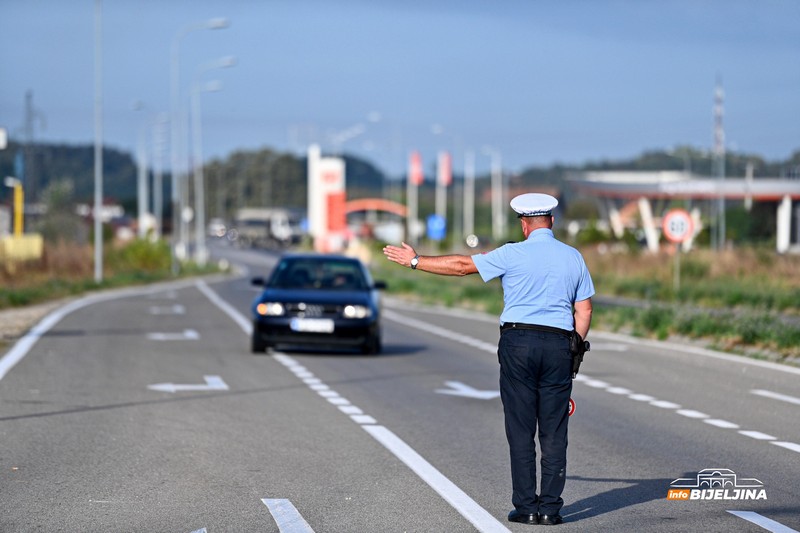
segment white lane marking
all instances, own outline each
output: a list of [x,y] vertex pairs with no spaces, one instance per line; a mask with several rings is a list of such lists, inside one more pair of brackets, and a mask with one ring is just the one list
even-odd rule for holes
[[773,533],[800,533],[796,530],[782,524],[752,511],[742,511],[728,510],[727,512],[752,523],[764,529]]
[[800,453],[800,444],[790,442],[776,441],[772,441],[769,443]]
[[197,530],[196,530],[190,533],[207,533],[207,529],[206,528],[202,528]]
[[621,395],[628,395],[632,394],[632,391],[626,388],[622,387],[610,387],[606,389],[609,393]]
[[[0,381],[20,361],[25,357],[35,343],[67,315],[85,306],[104,301],[135,296],[150,295],[164,290],[166,284],[158,284],[148,288],[136,287],[111,291],[87,296],[71,302],[49,314],[27,332],[0,360]],[[179,282],[169,282],[169,287],[183,288],[189,286],[194,282],[188,280]]]
[[800,406],[800,398],[795,397],[774,392],[766,390],[755,389],[750,391],[753,394],[768,398],[780,400],[786,402],[795,404]]
[[633,400],[638,401],[643,401],[650,402],[655,400],[655,397],[649,395],[643,394],[630,394],[628,397]]
[[[701,419],[706,423],[724,429],[738,429],[739,425],[727,421],[716,419],[710,419],[703,413],[688,409],[681,409],[680,405],[670,401],[658,400],[648,395],[640,394],[629,394],[629,398],[639,401],[648,401],[650,405],[665,409],[672,409],[681,414],[690,418]],[[430,325],[421,321],[404,317],[395,313],[391,313],[386,317],[399,323],[426,331],[467,344],[473,344],[469,338],[439,327]],[[730,361],[740,362],[778,370],[800,373],[800,369],[794,369],[790,367],[787,371],[782,366],[771,363],[760,364],[762,361],[749,360],[701,349],[674,345],[675,349],[682,349],[690,353],[697,353]],[[592,378],[584,374],[576,376],[575,381],[581,382],[591,387],[605,390],[612,393],[621,394],[622,387],[614,387],[603,381]],[[774,444],[777,439],[769,435],[756,431],[738,431],[743,435],[759,440],[769,441]],[[778,445],[795,452],[800,445],[794,443],[786,442]],[[661,347],[674,346],[669,343],[661,343]],[[615,339],[615,334],[602,334]],[[650,342],[654,347],[660,344]],[[638,340],[630,339],[631,342],[640,342]]]
[[739,425],[725,420],[717,419],[706,419],[702,422],[721,428],[726,429],[737,429],[740,427]]
[[[601,339],[640,346],[648,346],[675,352],[686,353],[724,360],[730,362],[759,367],[786,373],[800,374],[800,368],[791,366],[713,351],[713,350],[664,341],[658,341],[638,338],[618,333],[592,330],[592,339]],[[440,306],[426,306],[405,302],[392,298],[386,298],[385,302],[393,308],[414,311],[432,312],[437,314],[469,319],[485,323],[490,323],[500,326],[497,317],[484,313]]]
[[485,510],[474,502],[470,497],[392,432],[383,426],[362,426],[365,430],[403,462],[456,509],[480,531],[485,532],[511,532],[507,528]]
[[689,418],[700,419],[705,419],[709,418],[709,415],[695,410],[685,409],[681,409],[676,412],[681,415]]
[[184,315],[186,311],[185,306],[178,304],[170,306],[151,306],[148,312],[152,315]]
[[[311,377],[304,378],[314,380],[313,384],[309,385],[310,389],[314,390],[318,387],[325,387],[317,393],[326,398],[330,403],[334,400],[347,402],[348,405],[338,405],[339,410],[350,416],[351,420],[360,425],[394,454],[435,490],[464,517],[475,525],[480,532],[500,532],[511,533],[509,530],[426,461],[409,446],[386,428],[378,425],[375,418],[366,414],[330,388],[315,378]],[[305,373],[309,371],[288,355],[279,352],[274,354],[273,358],[294,373]],[[378,432],[382,435],[391,435],[392,448],[372,433],[373,428],[379,428]],[[419,459],[413,462],[414,466],[425,465],[423,471],[428,477],[421,475],[406,459],[413,456]],[[402,457],[398,454],[398,449],[406,455]],[[436,475],[430,474],[434,471]]]
[[252,335],[252,323],[249,321],[231,305],[220,297],[202,280],[197,280],[194,285],[214,304],[224,312],[248,335]]
[[386,318],[401,324],[428,332],[438,336],[442,337],[486,351],[490,353],[497,353],[497,346],[472,337],[465,336],[456,332],[415,319],[403,316],[397,313],[391,311],[385,310],[383,314]]
[[[251,325],[242,315],[213,292],[207,285],[198,283],[197,286],[207,297],[234,320],[242,329],[248,335],[252,333],[252,329]],[[423,326],[427,331],[427,324],[423,322],[411,319],[408,319],[390,311],[383,314],[388,318],[413,327]],[[294,365],[298,364],[294,360],[283,354],[276,354],[272,357],[286,366]],[[489,522],[493,529],[480,530],[483,531],[510,531],[492,517],[486,513],[493,522]],[[487,343],[480,343],[480,348],[492,353],[496,353],[496,347]],[[310,385],[310,388],[321,387],[328,387],[322,383],[314,385]],[[463,342],[463,336],[455,335],[451,335],[461,342]],[[365,429],[373,427],[383,427],[381,426],[362,425]],[[440,328],[436,328],[439,335],[438,330],[447,331]],[[345,407],[339,406],[340,411]],[[352,415],[350,419],[355,419]]]
[[661,408],[666,409],[679,409],[681,406],[678,404],[669,401],[659,400],[654,401],[650,401],[650,405]]
[[491,390],[479,390],[458,381],[446,381],[445,384],[451,388],[445,389],[438,389],[434,392],[441,394],[466,397],[485,400],[493,399],[500,396],[500,392]]
[[349,399],[348,401],[347,399],[340,397],[336,398],[328,398],[327,401],[332,404],[335,405],[343,406],[350,405]]
[[229,388],[225,382],[219,376],[213,375],[206,375],[204,378],[206,385],[196,384],[185,384],[163,383],[148,385],[148,389],[157,391],[173,393],[177,392],[198,391],[229,390]]
[[758,431],[742,430],[738,432],[745,436],[758,440],[768,440],[772,441],[777,440],[776,437]]
[[186,329],[182,332],[174,333],[159,332],[146,334],[149,340],[162,341],[169,341],[192,340],[198,340],[200,337],[199,333],[195,330],[191,329]]
[[314,531],[288,499],[273,499],[263,498],[261,501],[266,505],[278,526],[280,533],[314,533]]

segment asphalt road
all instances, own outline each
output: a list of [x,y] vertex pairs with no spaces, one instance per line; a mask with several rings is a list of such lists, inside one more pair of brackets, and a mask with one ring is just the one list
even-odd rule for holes
[[[508,456],[497,384],[497,319],[479,314],[418,307],[391,300],[385,301],[384,353],[376,357],[355,354],[293,351],[261,355],[249,354],[249,304],[256,294],[247,276],[266,273],[275,259],[265,254],[219,248],[214,251],[245,268],[244,276],[165,284],[129,291],[117,291],[81,300],[47,320],[0,358],[0,531],[165,532],[398,532],[527,531],[537,527],[508,523],[505,518],[511,507]],[[800,393],[798,371],[692,348],[591,332],[592,347],[572,392],[577,408],[571,421],[563,531],[800,531]],[[671,500],[666,497],[676,479],[690,487],[706,469],[737,477],[735,484],[752,486],[749,500],[731,499],[743,489],[701,494],[730,499]]]

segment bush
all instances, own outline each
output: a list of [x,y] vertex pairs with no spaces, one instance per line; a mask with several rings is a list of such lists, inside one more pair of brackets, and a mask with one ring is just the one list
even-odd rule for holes
[[144,271],[148,272],[159,271],[169,271],[171,264],[171,254],[169,246],[165,240],[153,242],[143,239],[137,239],[117,249],[110,250],[106,257],[109,267],[125,271]]

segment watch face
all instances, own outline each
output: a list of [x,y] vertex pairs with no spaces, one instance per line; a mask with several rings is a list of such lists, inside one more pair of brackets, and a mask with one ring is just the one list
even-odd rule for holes
[[419,260],[418,257],[413,257],[410,263],[410,264],[412,268],[416,268],[418,264]]

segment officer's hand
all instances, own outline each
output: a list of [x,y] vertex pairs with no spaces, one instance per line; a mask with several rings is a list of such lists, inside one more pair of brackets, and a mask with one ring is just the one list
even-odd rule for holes
[[385,246],[383,249],[384,254],[389,260],[406,267],[410,267],[410,262],[417,254],[413,247],[403,242],[401,247],[390,245]]

